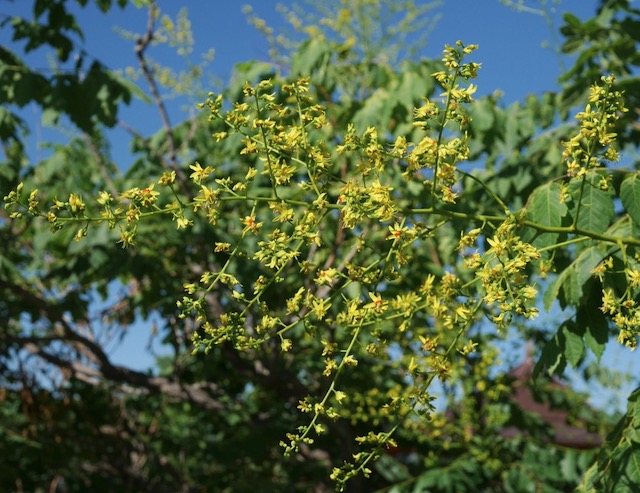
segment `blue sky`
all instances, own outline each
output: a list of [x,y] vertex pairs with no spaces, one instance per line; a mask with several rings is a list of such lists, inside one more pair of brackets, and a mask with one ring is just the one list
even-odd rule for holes
[[[546,42],[552,42],[552,35],[544,18],[538,15],[519,12],[502,4],[499,0],[445,0],[433,12],[441,17],[421,54],[428,57],[439,57],[445,43],[452,43],[459,39],[467,43],[476,43],[481,46],[476,58],[484,65],[479,83],[489,91],[498,88],[504,90],[506,100],[513,101],[531,92],[539,92],[556,87],[556,80],[560,72],[559,62],[553,50],[542,46]],[[212,0],[195,0],[179,2],[160,0],[159,5],[163,11],[173,16],[183,7],[188,9],[197,46],[202,52],[214,47],[217,54],[211,69],[219,77],[227,79],[234,64],[240,61],[267,59],[267,51],[263,38],[247,21],[242,11],[243,2]],[[135,32],[145,28],[146,12],[130,8],[123,11],[114,8],[107,17],[98,12],[96,8],[78,9],[80,24],[86,27],[87,49],[114,69],[135,63],[134,53],[129,42],[117,39],[112,32],[115,25]],[[568,10],[584,20],[592,15],[598,2],[594,0],[563,0],[552,17],[556,28],[560,27],[562,11]],[[261,0],[247,3],[274,28],[283,27],[283,20],[276,10],[277,4],[290,5],[291,1]],[[537,7],[545,0],[529,0],[526,4]],[[22,1],[19,10],[31,2]]]
[[[478,96],[500,90],[504,105],[523,99],[528,93],[540,93],[557,88],[557,78],[562,73],[561,61],[553,49],[561,39],[557,32],[562,22],[562,13],[568,10],[583,19],[592,17],[598,0],[523,0],[526,6],[537,8],[547,4],[550,19],[505,6],[500,0],[444,0],[432,13],[439,18],[419,55],[439,59],[444,45],[459,40],[479,44],[480,50],[474,53],[474,60],[482,63],[478,86]],[[180,9],[188,9],[196,44],[193,60],[198,60],[201,54],[211,49],[215,50],[215,57],[207,72],[224,83],[229,80],[235,63],[251,60],[268,60],[267,49],[263,36],[250,25],[242,11],[246,1],[192,0],[179,2],[172,0],[158,0],[159,9],[175,18]],[[85,34],[84,49],[91,55],[115,70],[136,65],[133,43],[117,34],[116,28],[132,32],[144,32],[147,18],[146,10],[130,6],[124,10],[115,7],[105,16],[90,2],[86,8],[80,8],[74,1],[69,1]],[[156,109],[140,101],[134,101],[131,106],[122,108],[120,115],[125,122],[145,135],[150,135],[160,128],[160,119]],[[40,144],[42,140],[67,140],[68,133],[41,128],[38,108],[30,106],[23,113],[33,130],[28,140],[30,154],[36,161],[46,155]],[[129,137],[123,129],[117,127],[107,133],[112,144],[112,159],[124,170],[135,160],[128,150]],[[292,5],[293,1],[255,0],[252,5],[255,12],[277,30],[286,24],[277,9],[277,4]],[[31,16],[31,0],[8,0],[0,3],[0,14]],[[173,124],[183,120],[188,116],[184,101],[167,101]],[[148,54],[168,66],[181,61],[167,50],[151,49]],[[49,63],[46,53],[39,51],[29,56],[30,62],[45,68]],[[10,46],[9,29],[0,30],[0,43]],[[565,56],[564,63],[570,67],[570,59]],[[188,104],[194,112],[192,99]],[[432,3],[418,0],[418,4]]]
[[[591,18],[597,5],[597,0],[562,0],[551,16],[552,27],[543,16],[519,12],[502,4],[499,0],[446,0],[433,12],[440,17],[420,55],[439,59],[444,45],[459,40],[479,44],[480,48],[474,55],[474,60],[483,63],[478,82],[480,95],[500,90],[503,94],[503,103],[508,104],[522,99],[528,94],[557,89],[557,80],[562,71],[562,62],[552,48],[561,39],[557,31],[562,23],[561,12],[570,11],[582,19]],[[158,0],[159,7],[173,18],[182,7],[188,9],[195,40],[194,60],[213,47],[216,56],[209,68],[210,74],[223,82],[229,80],[235,63],[251,60],[267,60],[267,48],[263,37],[248,22],[242,11],[243,2],[216,0],[196,0],[184,1]],[[76,6],[74,10],[85,33],[84,46],[87,52],[114,70],[136,65],[132,42],[124,39],[115,33],[116,26],[127,31],[142,32],[146,25],[146,11],[130,7],[123,11],[116,7],[106,16],[93,6],[83,9]],[[153,356],[144,350],[148,342],[149,330],[146,325],[134,325],[125,339],[125,343],[112,353],[116,361],[142,370],[153,365]],[[137,100],[131,107],[122,109],[121,117],[129,124],[147,134],[159,129],[160,123],[156,109]],[[290,5],[291,1],[253,0],[254,11],[276,29],[285,25],[275,7],[279,3]],[[113,158],[120,167],[127,168],[133,158],[128,152],[128,138],[122,130],[112,130],[110,135],[113,146]],[[30,107],[23,114],[34,128],[29,140],[32,156],[42,157],[37,149],[39,135],[56,139],[50,130],[37,129],[40,120],[37,108]],[[15,0],[11,2],[0,2],[0,14],[30,16],[31,0]],[[627,351],[610,344],[605,357],[618,362],[616,366],[631,364]],[[175,124],[187,117],[183,102],[169,101],[168,105]],[[178,61],[163,51],[150,51],[150,55],[169,65]],[[19,50],[8,37],[9,31],[0,31],[0,43]],[[542,4],[554,5],[553,0],[529,0],[524,4],[538,8]],[[36,53],[29,58],[39,64],[47,64],[46,54]],[[565,57],[564,62],[569,67],[572,61]]]
[[[553,49],[554,36],[545,18],[534,14],[519,12],[502,4],[499,0],[443,0],[441,7],[434,10],[439,19],[421,52],[422,56],[440,58],[443,46],[459,40],[480,45],[480,50],[474,55],[483,67],[478,81],[480,94],[488,94],[498,89],[503,92],[505,104],[515,101],[532,92],[539,93],[557,88],[557,79],[561,72],[561,63]],[[175,16],[180,8],[188,8],[198,50],[202,53],[213,47],[216,56],[209,70],[223,81],[229,80],[233,65],[238,62],[250,60],[267,60],[267,48],[263,37],[248,22],[242,11],[243,2],[212,0],[195,0],[179,2],[162,0],[158,4],[170,15]],[[80,24],[92,26],[87,33],[87,46],[89,51],[114,69],[136,64],[131,44],[113,35],[113,24],[134,31],[139,31],[145,27],[145,12],[132,9],[121,11],[115,9],[107,18],[92,8],[79,12]],[[551,14],[556,33],[562,22],[562,13],[566,8],[584,20],[594,14],[597,0],[563,0],[556,12]],[[256,13],[276,29],[284,27],[284,22],[276,8],[279,3],[290,5],[291,1],[256,0],[252,5]],[[527,4],[535,7],[544,2],[552,4],[552,0],[527,0]]]
[[[598,0],[525,0],[525,5],[535,8],[545,4],[549,7],[551,27],[543,16],[516,11],[497,0],[444,0],[432,13],[439,18],[419,55],[439,59],[443,46],[459,40],[479,44],[480,48],[474,55],[474,60],[482,63],[478,95],[502,91],[504,105],[520,100],[529,93],[540,93],[557,88],[557,78],[562,72],[561,61],[553,48],[561,38],[554,39],[562,22],[562,12],[568,10],[583,19],[592,17]],[[263,36],[250,25],[242,11],[245,2],[214,0],[191,0],[187,1],[159,0],[160,9],[175,18],[181,8],[188,10],[196,44],[193,60],[213,47],[216,56],[208,69],[208,73],[224,83],[229,80],[234,64],[250,60],[268,60],[267,47]],[[69,1],[85,34],[84,50],[114,70],[136,65],[133,43],[116,34],[116,28],[132,32],[143,32],[146,25],[146,11],[130,6],[124,10],[115,7],[105,16],[91,3],[84,9]],[[156,110],[138,100],[122,109],[121,116],[129,125],[149,135],[161,126]],[[277,4],[292,5],[293,1],[254,0],[253,10],[277,30],[286,26],[277,8]],[[123,168],[128,168],[133,158],[127,153],[126,134],[118,128],[109,134],[115,144],[113,158]],[[31,16],[32,1],[26,0],[0,1],[0,14]],[[184,101],[169,101],[168,106],[174,123],[187,118]],[[151,49],[148,53],[159,61],[170,66],[180,61],[165,50]],[[45,53],[37,52],[28,57],[31,62],[44,67],[49,63]],[[39,126],[39,116],[36,108],[28,108],[25,116],[32,125]],[[38,129],[29,141],[35,157],[43,157],[36,150],[42,129]],[[11,46],[8,29],[0,30],[0,43]],[[48,131],[44,129],[45,138],[51,138]],[[570,66],[570,60],[565,56],[564,63]]]

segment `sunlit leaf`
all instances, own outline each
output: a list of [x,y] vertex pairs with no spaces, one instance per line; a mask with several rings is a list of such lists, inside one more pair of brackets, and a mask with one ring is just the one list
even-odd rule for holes
[[[557,183],[551,182],[537,188],[534,192],[527,207],[527,219],[535,223],[548,227],[559,227],[562,223],[562,218],[566,215],[567,209],[565,203],[561,201],[561,191]],[[533,240],[533,244],[538,247],[544,247],[552,245],[557,241],[558,233],[552,232],[545,232],[536,236]]]

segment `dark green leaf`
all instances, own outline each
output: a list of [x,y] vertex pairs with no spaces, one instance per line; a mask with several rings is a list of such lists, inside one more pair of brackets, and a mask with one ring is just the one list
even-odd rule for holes
[[584,345],[581,334],[579,334],[576,328],[573,324],[567,324],[562,328],[565,342],[564,354],[568,362],[574,367],[576,367],[584,355]]
[[634,173],[626,177],[623,181],[620,188],[620,198],[625,209],[634,221],[636,225],[640,225],[640,176]]
[[598,308],[599,305],[595,303],[589,307],[579,311],[578,312],[577,324],[584,326],[584,341],[586,345],[594,354],[599,362],[606,347],[609,337],[609,330],[608,321],[602,312]]
[[565,13],[563,17],[563,19],[570,27],[575,28],[579,28],[582,24],[579,18],[573,14],[569,13]]
[[596,247],[588,247],[581,252],[572,264],[561,272],[545,293],[544,298],[545,309],[550,311],[556,299],[561,299],[563,306],[570,305],[576,306],[580,304],[584,295],[587,294],[586,289],[586,285],[593,277],[593,271],[602,260],[607,256],[607,253]]
[[551,340],[546,343],[543,349],[539,359],[534,368],[534,378],[546,369],[549,375],[556,374],[562,375],[566,366],[566,358],[564,352],[566,341],[564,330],[564,326],[562,326],[556,333]]
[[614,216],[614,202],[612,192],[601,190],[598,186],[601,176],[595,172],[587,175],[584,180],[584,185],[580,179],[572,182],[571,187],[575,205],[571,213],[573,218],[578,217],[576,225],[579,229],[599,233],[605,232]]

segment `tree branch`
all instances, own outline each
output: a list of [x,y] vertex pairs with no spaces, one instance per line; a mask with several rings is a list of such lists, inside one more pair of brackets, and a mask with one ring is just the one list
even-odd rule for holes
[[149,8],[147,27],[144,35],[137,38],[135,49],[135,53],[142,72],[149,86],[154,102],[158,109],[162,121],[163,127],[167,135],[168,153],[168,167],[175,171],[182,192],[188,195],[188,189],[184,175],[178,165],[177,160],[177,147],[175,142],[175,138],[167,109],[161,96],[157,82],[154,76],[154,70],[149,64],[145,54],[154,37],[155,22],[157,17],[158,7],[153,1]]
[[[86,382],[95,384],[99,380],[106,379],[116,383],[145,388],[151,392],[161,394],[173,399],[188,401],[208,410],[221,410],[226,407],[210,395],[221,393],[220,389],[213,383],[184,384],[174,377],[156,377],[121,366],[112,364],[109,357],[98,343],[76,332],[65,319],[62,312],[46,300],[36,295],[19,285],[0,279],[0,289],[8,290],[23,299],[25,303],[33,306],[53,325],[58,327],[45,337],[34,336],[28,337],[14,336],[6,333],[0,334],[0,339],[20,345],[32,353],[38,355],[48,362],[73,373],[78,378]],[[39,345],[53,341],[72,343],[96,364],[96,368],[77,362],[72,362],[47,352]]]

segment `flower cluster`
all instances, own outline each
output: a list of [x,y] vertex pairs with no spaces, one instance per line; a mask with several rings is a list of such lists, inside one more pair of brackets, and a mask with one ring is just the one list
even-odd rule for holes
[[499,329],[504,329],[510,326],[514,315],[529,319],[537,316],[539,310],[532,304],[538,292],[528,279],[527,270],[531,262],[540,258],[540,254],[536,248],[520,239],[515,233],[517,225],[515,218],[510,218],[497,228],[493,237],[486,240],[490,248],[482,254],[476,252],[466,258],[465,262],[466,266],[474,270],[481,281],[484,294],[483,299],[487,306],[497,306],[499,313],[491,317]]
[[601,159],[615,163],[620,159],[614,145],[617,134],[614,130],[615,124],[621,113],[628,111],[624,106],[621,93],[612,89],[615,82],[615,76],[604,76],[601,80],[603,85],[594,84],[590,90],[589,101],[584,110],[576,115],[576,119],[580,122],[580,130],[568,141],[563,143],[564,149],[563,158],[566,162],[569,176],[584,176],[588,169],[600,166]]
[[[618,332],[618,342],[632,349],[636,349],[640,330],[640,305],[637,300],[640,293],[640,267],[634,258],[633,265],[625,268],[623,273],[626,281],[626,288],[622,294],[616,294],[616,290],[612,287],[603,288],[602,303],[599,310],[610,316]],[[603,283],[607,276],[615,275],[614,264],[612,257],[608,257],[595,268],[594,273]]]
[[457,123],[462,131],[470,124],[471,120],[465,109],[466,104],[474,102],[473,95],[478,88],[472,83],[464,87],[459,84],[460,79],[466,81],[476,77],[480,65],[474,62],[462,63],[464,57],[477,49],[477,45],[464,45],[458,41],[455,46],[445,46],[443,62],[448,71],[434,72],[433,76],[445,91],[440,95],[446,97],[443,109],[429,99],[414,112],[414,126],[427,130],[435,127],[436,135],[427,134],[418,144],[396,145],[396,148],[407,150],[403,158],[407,164],[404,176],[411,177],[424,168],[433,169],[433,176],[430,182],[433,193],[438,193],[443,201],[451,203],[455,201],[456,195],[451,188],[457,182],[456,164],[466,160],[470,154],[466,142],[466,133],[462,137],[454,136],[446,140],[445,129],[449,123]]
[[[207,112],[216,148],[235,149],[230,162],[194,163],[165,173],[143,188],[134,187],[120,193],[100,191],[94,205],[75,193],[44,208],[37,190],[26,193],[21,185],[4,199],[15,220],[25,213],[46,218],[55,232],[69,224],[80,224],[76,239],[81,240],[93,224],[105,223],[110,230],[119,228],[122,247],[136,247],[141,222],[151,217],[170,217],[180,230],[197,226],[213,232],[209,252],[211,261],[184,284],[184,293],[176,304],[181,317],[194,320],[193,350],[208,352],[214,345],[223,343],[240,351],[262,351],[289,364],[300,351],[316,353],[317,365],[308,372],[324,382],[310,382],[310,394],[299,399],[298,408],[309,421],[288,433],[282,444],[286,454],[293,454],[327,432],[330,421],[344,418],[355,424],[370,423],[373,430],[358,437],[353,461],[332,472],[340,487],[355,474],[370,474],[369,464],[393,443],[394,429],[416,426],[415,416],[433,416],[432,382],[454,380],[462,371],[473,371],[475,388],[496,398],[500,391],[488,388],[488,370],[494,356],[470,330],[484,314],[500,329],[537,316],[537,290],[530,277],[533,263],[542,260],[541,270],[547,273],[554,260],[541,257],[541,250],[552,251],[585,239],[619,244],[601,231],[585,231],[563,226],[527,223],[531,231],[565,235],[556,244],[538,249],[523,239],[523,217],[511,212],[500,199],[501,215],[484,215],[457,202],[461,193],[459,163],[469,158],[466,129],[471,122],[465,107],[473,102],[478,64],[463,61],[477,46],[459,43],[444,50],[444,70],[433,75],[444,92],[415,109],[413,139],[350,124],[343,135],[335,136],[327,109],[316,101],[310,81],[304,78],[283,84],[264,79],[255,85],[246,84],[237,99],[227,104],[221,95],[210,94],[200,108]],[[588,107],[578,115],[581,131],[564,146],[570,176],[582,177],[603,158],[615,160],[613,123],[623,108],[611,78],[604,78],[604,87],[593,86]],[[627,290],[621,297],[613,288],[604,290],[602,307],[620,330],[620,342],[635,348],[640,311],[636,303],[640,281],[637,261],[625,261],[624,273]],[[389,385],[350,393],[350,380],[368,372],[393,374]],[[604,261],[598,268],[602,280],[613,268]],[[605,177],[600,186],[607,187],[613,182]],[[470,440],[462,429],[456,434]]]

